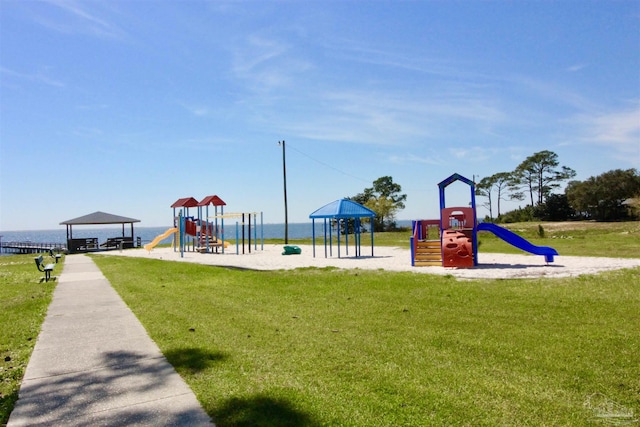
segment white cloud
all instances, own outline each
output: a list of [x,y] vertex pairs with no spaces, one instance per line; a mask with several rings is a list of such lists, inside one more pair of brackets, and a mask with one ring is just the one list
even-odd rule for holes
[[389,157],[389,161],[393,163],[400,164],[416,163],[420,164],[435,165],[441,165],[443,160],[440,154],[431,152],[432,156],[426,155],[419,156],[412,153],[407,154],[397,155],[393,155]]
[[587,64],[574,64],[566,68],[566,71],[571,72],[577,72],[582,70],[587,67]]
[[182,103],[178,104],[191,114],[198,117],[207,117],[212,115],[213,111],[208,107],[204,105],[198,105]]
[[593,111],[597,109],[597,105],[580,93],[549,81],[545,81],[527,76],[518,75],[516,76],[506,77],[505,80],[514,83],[516,89],[524,89],[526,94],[540,99],[550,106],[559,106],[570,107],[580,111]]
[[290,86],[295,81],[295,77],[313,68],[312,64],[303,58],[297,57],[291,52],[293,48],[290,44],[281,42],[274,38],[270,38],[254,35],[244,38],[241,43],[231,46],[233,61],[231,69],[235,77],[243,81],[247,88],[260,93],[274,89],[279,89]]
[[640,167],[640,104],[636,101],[633,107],[620,110],[579,115],[574,117],[566,122],[574,129],[573,133],[576,137],[568,139],[569,143],[563,144],[569,146],[579,143],[606,147],[606,155],[622,163],[629,164],[633,167]]
[[590,115],[582,115],[574,120],[575,124],[582,128],[580,140],[589,143],[606,146],[613,157],[617,158],[626,162],[630,162],[634,167],[640,167],[640,103],[636,102],[634,107],[622,110]]
[[448,151],[451,158],[455,158],[469,162],[482,162],[492,157],[491,151],[481,147],[467,147],[463,146],[461,147],[449,148]]
[[245,75],[254,71],[259,67],[283,55],[289,49],[286,44],[273,40],[253,35],[247,37],[244,41],[243,45],[234,51],[234,70],[240,74]]
[[341,60],[357,62],[370,65],[393,68],[402,71],[418,72],[426,75],[437,76],[445,80],[474,79],[479,77],[476,71],[468,71],[468,64],[464,64],[458,61],[451,61],[443,57],[434,58],[425,53],[422,47],[407,53],[407,45],[382,47],[378,45],[373,46],[369,43],[361,43],[346,39],[337,39],[329,42],[324,42],[324,48],[329,55]]
[[290,114],[275,115],[269,122],[278,128],[283,133],[313,140],[409,147],[447,143],[460,138],[470,131],[493,138],[494,128],[504,121],[505,115],[494,103],[491,99],[484,99],[472,94],[429,94],[389,90],[369,90],[363,88],[340,91],[334,88],[330,91],[306,94],[309,99],[304,102],[296,99],[297,104],[304,104],[304,111],[294,111]]
[[592,141],[608,144],[612,143],[614,144],[635,145],[636,149],[640,143],[640,106],[632,110],[611,113],[598,116],[592,118],[591,137]]
[[67,34],[88,34],[96,37],[108,39],[124,39],[126,34],[123,29],[109,21],[98,16],[98,13],[88,11],[87,4],[95,8],[111,6],[106,3],[98,2],[82,3],[72,0],[46,0],[45,3],[55,7],[64,13],[62,15],[34,13],[32,18],[41,25],[55,31]]
[[49,70],[50,69],[46,68],[42,71],[38,71],[34,73],[23,73],[8,69],[4,67],[0,67],[0,74],[22,80],[43,84],[50,86],[57,87],[61,88],[67,86],[63,82],[54,78],[49,75]]

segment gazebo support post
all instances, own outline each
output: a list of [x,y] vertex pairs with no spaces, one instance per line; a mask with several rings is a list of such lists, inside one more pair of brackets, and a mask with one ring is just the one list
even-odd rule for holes
[[348,256],[349,255],[348,250],[348,238],[349,232],[348,234],[349,229],[348,224],[348,219],[346,219],[345,224],[345,248],[346,256]]
[[[333,257],[332,256],[332,227],[330,223],[329,232],[329,256]],[[326,255],[325,256],[326,258]]]
[[313,257],[315,258],[316,253],[315,252],[315,219],[312,219],[312,249]]
[[371,231],[371,255],[373,258],[374,254],[374,233],[373,220],[370,221]]
[[361,252],[360,229],[360,218],[355,218],[355,225],[356,229],[355,232],[356,232],[355,236],[356,242],[356,257],[357,257],[361,256]]
[[341,237],[340,239],[341,229],[341,223],[339,219],[338,219],[337,223],[338,225],[337,234],[338,246],[337,244],[338,252],[338,258],[340,258],[340,243]]
[[327,218],[324,218],[323,229],[324,239],[323,244],[324,242],[325,257],[326,259],[327,255]]

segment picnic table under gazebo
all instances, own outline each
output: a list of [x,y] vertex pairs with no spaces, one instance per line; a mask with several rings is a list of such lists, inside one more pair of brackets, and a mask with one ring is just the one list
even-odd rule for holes
[[[134,248],[134,230],[133,223],[141,222],[140,220],[98,211],[93,213],[65,221],[59,224],[66,225],[67,231],[67,246],[69,253],[87,252],[100,250],[101,246],[107,249],[124,248]],[[101,245],[98,244],[98,238],[93,237],[87,238],[73,238],[73,226],[86,225],[111,225],[114,224],[122,224],[122,235],[120,236],[109,238]],[[125,224],[130,224],[130,235],[126,237],[125,228]]]

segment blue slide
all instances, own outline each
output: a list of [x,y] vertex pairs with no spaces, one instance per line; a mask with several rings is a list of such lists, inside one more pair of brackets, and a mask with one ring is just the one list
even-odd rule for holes
[[553,257],[559,253],[553,248],[545,246],[537,246],[520,236],[509,230],[491,223],[480,223],[477,227],[477,231],[487,231],[492,233],[506,242],[524,251],[537,255],[541,255],[545,256],[545,262],[554,262]]

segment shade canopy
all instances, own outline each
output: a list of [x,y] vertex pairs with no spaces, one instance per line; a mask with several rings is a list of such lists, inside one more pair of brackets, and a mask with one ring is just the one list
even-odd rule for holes
[[[133,247],[134,229],[133,224],[141,221],[137,219],[121,216],[99,211],[93,213],[65,221],[59,224],[66,225],[67,231],[67,247],[69,253],[84,252],[95,250],[99,250],[97,238],[91,238],[73,239],[73,226],[84,225],[97,225],[118,224],[122,224],[122,236],[119,238],[109,238],[107,242],[101,246],[108,246],[118,245],[125,248]],[[130,224],[130,236],[125,238],[125,224]]]
[[314,211],[309,217],[312,218],[331,218],[335,219],[352,218],[361,218],[363,217],[372,218],[376,216],[375,212],[368,208],[348,199],[341,199],[330,203]]
[[89,225],[112,224],[130,224],[140,222],[140,220],[132,218],[111,214],[99,211],[93,213],[61,222],[60,225]]
[[[340,257],[340,248],[341,220],[346,220],[353,219],[354,243],[357,257],[361,255],[360,246],[361,218],[373,218],[377,215],[374,211],[349,199],[340,199],[323,206],[309,215],[312,220],[313,250],[313,254],[315,258],[315,219],[324,219],[324,235],[325,257],[327,257],[327,243],[328,241],[330,252],[332,247],[331,224],[327,228],[327,220],[336,220],[337,229],[338,257]],[[374,240],[373,221],[371,221],[371,256],[373,256]],[[348,256],[348,244],[349,226],[347,222],[345,233],[345,245]],[[329,233],[329,238],[327,241],[327,230]]]

